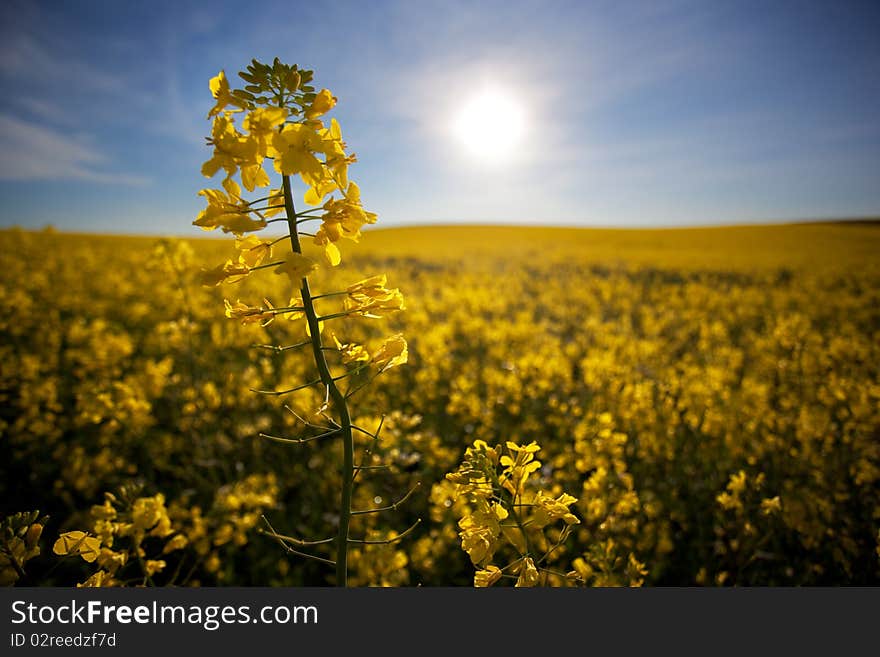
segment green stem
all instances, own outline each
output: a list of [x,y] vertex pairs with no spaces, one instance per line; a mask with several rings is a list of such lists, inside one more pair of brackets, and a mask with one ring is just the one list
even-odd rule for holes
[[[339,525],[336,540],[336,584],[343,587],[347,586],[347,552],[349,540],[354,470],[354,448],[350,413],[344,396],[337,386],[327,363],[322,346],[319,322],[307,278],[303,278],[301,284],[301,293],[305,315],[309,328],[315,363],[318,369],[321,381],[325,387],[339,417],[339,433],[343,442],[342,484]],[[303,253],[297,230],[297,223],[289,175],[282,176],[286,214],[291,244],[294,253]]]
[[19,564],[17,559],[11,552],[7,552],[6,555],[8,561],[12,566],[18,576],[20,582],[26,579],[26,574],[23,569],[22,565]]

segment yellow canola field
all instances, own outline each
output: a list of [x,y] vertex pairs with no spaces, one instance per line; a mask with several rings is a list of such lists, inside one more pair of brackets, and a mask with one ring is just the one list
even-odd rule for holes
[[[364,509],[388,506],[420,484],[396,510],[354,516],[350,535],[369,540],[385,540],[422,520],[401,542],[351,547],[350,583],[357,585],[473,585],[476,564],[462,548],[460,520],[470,511],[447,474],[456,471],[474,441],[541,445],[533,483],[551,495],[573,494],[571,535],[544,559],[541,584],[640,585],[877,585],[880,578],[880,224],[830,224],[663,230],[603,230],[486,226],[419,227],[365,231],[361,244],[345,246],[342,266],[309,277],[318,294],[341,289],[367,276],[385,273],[406,299],[406,310],[379,320],[337,318],[324,323],[323,337],[375,347],[399,331],[408,341],[409,362],[385,372],[351,399],[356,424],[370,432],[382,427],[378,442],[359,434],[356,457],[365,466],[356,482],[354,507]],[[97,236],[11,230],[0,233],[0,465],[0,530],[0,583],[42,585],[105,584],[304,585],[332,583],[332,566],[286,552],[265,530],[313,541],[335,535],[340,446],[328,440],[289,445],[259,437],[301,435],[304,420],[318,422],[323,397],[313,387],[278,396],[253,392],[287,390],[317,378],[308,352],[253,347],[297,344],[306,338],[302,320],[243,324],[224,315],[224,301],[284,307],[292,298],[288,277],[257,271],[242,282],[203,287],[198,273],[234,255],[232,240]],[[340,308],[336,297],[319,300],[328,315]],[[306,550],[332,559],[332,544]]]

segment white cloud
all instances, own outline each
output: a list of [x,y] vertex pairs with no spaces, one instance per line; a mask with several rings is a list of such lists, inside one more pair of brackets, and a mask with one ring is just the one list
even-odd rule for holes
[[79,180],[89,182],[140,186],[151,182],[146,177],[103,170],[112,165],[104,154],[94,148],[85,140],[70,136],[6,115],[0,115],[0,179],[15,181],[53,180]]

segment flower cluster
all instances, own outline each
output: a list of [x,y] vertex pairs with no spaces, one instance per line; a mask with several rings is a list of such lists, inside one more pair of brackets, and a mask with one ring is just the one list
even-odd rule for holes
[[119,496],[105,492],[104,504],[92,506],[90,515],[92,523],[91,532],[76,530],[63,532],[53,545],[53,552],[60,556],[78,556],[84,561],[99,568],[80,586],[111,586],[133,583],[148,584],[168,566],[163,556],[187,546],[187,538],[174,530],[162,494],[146,497],[135,497],[135,492],[123,488]]
[[[490,586],[506,575],[515,579],[515,587],[547,585],[550,577],[560,574],[547,566],[557,560],[561,548],[571,533],[571,527],[581,522],[569,508],[577,499],[565,493],[554,496],[534,487],[533,475],[541,469],[541,462],[534,457],[540,448],[535,441],[523,446],[508,440],[505,446],[507,453],[502,453],[502,446],[489,447],[485,441],[478,440],[466,450],[463,461],[455,472],[447,474],[447,479],[456,485],[455,495],[467,496],[470,506],[458,523],[461,546],[478,569],[474,577],[474,586]],[[502,548],[511,553],[505,566],[499,567],[491,563]]]
[[[123,486],[118,493],[105,493],[103,504],[91,507],[89,531],[73,530],[63,532],[54,543],[53,552],[60,557],[76,556],[96,569],[78,586],[93,587],[193,583],[187,580],[198,570],[223,580],[221,550],[227,545],[239,548],[247,544],[249,535],[255,528],[263,511],[275,506],[279,490],[273,474],[265,475],[251,475],[243,480],[220,487],[216,492],[212,506],[205,513],[199,505],[186,504],[180,499],[167,506],[163,493],[144,497],[137,486]],[[189,572],[183,573],[184,564]]]
[[[294,438],[264,433],[258,435],[276,443],[299,444],[323,438],[339,438],[343,444],[344,459],[335,561],[311,554],[305,556],[336,565],[336,584],[345,585],[348,577],[349,527],[353,512],[355,430],[347,400],[368,382],[361,380],[372,366],[378,374],[408,361],[408,345],[400,332],[385,339],[374,351],[356,341],[341,341],[333,330],[331,347],[322,337],[325,322],[356,316],[378,319],[405,306],[399,289],[387,289],[385,275],[370,277],[343,290],[316,295],[310,285],[320,268],[315,259],[305,253],[301,237],[311,236],[330,268],[341,264],[340,240],[360,241],[363,226],[377,222],[376,214],[363,209],[360,187],[349,179],[349,166],[357,159],[346,151],[339,122],[334,117],[325,125],[325,115],[335,106],[337,99],[327,88],[317,92],[310,84],[313,72],[284,64],[276,58],[271,66],[255,60],[239,76],[247,83],[243,89],[232,89],[222,70],[209,84],[215,103],[207,115],[214,122],[208,143],[214,153],[201,169],[206,178],[224,170],[223,189],[206,189],[199,192],[209,203],[193,223],[208,231],[219,228],[236,236],[237,256],[201,273],[202,283],[207,286],[244,282],[254,270],[269,269],[289,282],[288,305],[275,304],[265,295],[261,305],[224,299],[226,317],[267,328],[279,315],[305,324],[305,339],[289,345],[261,345],[277,353],[309,346],[318,378],[292,387],[255,390],[271,396],[288,395],[321,385],[325,393],[322,403],[305,414],[323,413],[320,423],[303,420],[307,434]],[[254,200],[245,200],[235,174],[248,192],[272,185],[266,162],[281,176],[281,186]],[[276,222],[284,222],[288,235],[268,240],[245,234],[259,231]],[[305,186],[305,210],[297,211],[290,177],[297,175]],[[277,533],[267,519],[268,531],[289,551],[303,542]],[[288,241],[289,250],[273,260],[273,246]],[[342,308],[332,311],[326,303],[344,296]],[[314,233],[303,232],[304,224],[320,222]],[[241,113],[241,132],[235,123]]]
[[25,567],[28,561],[40,555],[41,549],[39,543],[45,524],[48,518],[40,515],[39,511],[21,513],[15,513],[0,520],[0,586],[9,586],[15,584],[26,574]]
[[[193,223],[207,230],[221,229],[239,236],[263,229],[272,218],[285,210],[285,197],[282,188],[271,190],[262,198],[250,202],[243,200],[241,187],[232,179],[237,173],[246,190],[251,192],[271,184],[265,164],[269,159],[275,172],[284,176],[298,175],[307,189],[303,199],[321,216],[315,216],[321,223],[313,238],[330,264],[336,267],[341,259],[337,242],[343,238],[358,242],[363,225],[376,223],[376,214],[363,209],[359,187],[348,179],[348,168],[357,158],[347,152],[338,121],[334,117],[326,126],[321,118],[335,106],[337,100],[327,88],[317,92],[308,84],[314,73],[283,64],[276,59],[271,67],[255,60],[241,76],[248,84],[244,90],[232,90],[224,72],[220,73],[208,84],[216,103],[207,115],[214,121],[208,143],[213,149],[212,157],[202,165],[202,174],[210,178],[223,169],[226,175],[221,189],[204,189],[199,192],[209,203]],[[236,117],[243,114],[240,131],[236,125]]]

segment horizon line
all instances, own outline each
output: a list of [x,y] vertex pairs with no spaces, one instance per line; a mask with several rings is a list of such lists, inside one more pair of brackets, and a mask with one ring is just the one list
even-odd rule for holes
[[[602,231],[614,230],[629,231],[666,231],[738,228],[751,228],[832,224],[880,224],[880,214],[840,217],[824,217],[777,219],[760,219],[713,223],[662,224],[652,225],[574,224],[510,223],[487,221],[442,221],[432,220],[386,226],[376,226],[370,225],[363,227],[365,232],[417,229],[432,229],[449,227],[464,228],[519,228],[534,229]],[[191,234],[160,232],[118,232],[61,228],[51,223],[38,227],[26,227],[16,224],[0,226],[1,232],[13,232],[17,231],[33,233],[49,232],[68,235],[135,237],[198,239],[223,239],[228,235],[211,231],[202,231],[196,234]]]

